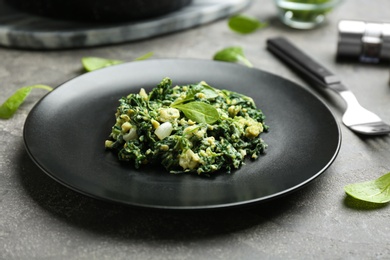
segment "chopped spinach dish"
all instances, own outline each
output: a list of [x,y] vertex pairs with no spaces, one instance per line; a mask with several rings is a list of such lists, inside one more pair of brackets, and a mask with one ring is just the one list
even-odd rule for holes
[[173,86],[170,78],[164,78],[159,84],[148,93],[142,87],[138,94],[133,94],[120,98],[116,114],[116,121],[111,133],[105,143],[105,147],[118,153],[119,160],[133,163],[135,167],[139,168],[146,164],[162,164],[168,172],[174,173],[193,172],[199,174],[208,174],[221,170],[228,172],[239,168],[244,164],[246,158],[256,159],[265,152],[267,145],[260,137],[261,133],[268,130],[263,112],[257,108],[252,98],[232,91],[213,88],[203,81],[196,84],[180,86]]

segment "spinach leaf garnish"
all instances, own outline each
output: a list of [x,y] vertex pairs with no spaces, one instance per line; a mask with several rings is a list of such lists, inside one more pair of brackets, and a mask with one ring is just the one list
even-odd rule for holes
[[245,65],[249,67],[253,67],[253,66],[249,60],[245,57],[244,52],[242,47],[236,46],[231,46],[233,47],[228,47],[221,50],[216,53],[213,58],[215,60],[230,62],[241,62]]
[[215,107],[211,105],[204,102],[198,101],[194,101],[184,104],[180,104],[172,106],[173,107],[178,109],[182,111],[186,117],[196,122],[201,123],[213,124],[215,122],[219,119],[219,114]]
[[261,22],[257,19],[253,17],[239,14],[240,15],[236,15],[229,18],[228,23],[229,28],[233,31],[242,34],[249,34],[254,32],[259,29],[266,27],[268,24],[264,22]]
[[358,183],[350,184],[345,186],[344,189],[346,193],[356,199],[368,202],[377,203],[386,203],[390,202],[390,172],[374,180]]
[[50,91],[52,90],[52,88],[48,86],[39,84],[38,85],[26,86],[19,89],[4,102],[0,107],[0,118],[3,119],[7,119],[11,118],[20,106],[25,100],[32,90],[32,89],[37,88],[44,89]]
[[208,85],[203,81],[195,85],[190,85],[187,94],[184,98],[179,98],[174,101],[171,105],[171,107],[176,108],[182,111],[186,117],[198,123],[206,123],[211,124],[217,121],[220,117],[217,109],[213,106],[205,102],[200,101],[196,101],[197,94],[201,95],[201,99],[214,99],[219,95],[215,88]]

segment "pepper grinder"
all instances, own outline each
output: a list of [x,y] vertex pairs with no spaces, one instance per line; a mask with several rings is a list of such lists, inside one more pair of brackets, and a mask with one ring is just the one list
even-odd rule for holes
[[390,62],[390,23],[383,23],[359,21],[347,20],[341,20],[338,25],[338,33],[337,58],[344,59],[350,59],[365,63],[369,63]]

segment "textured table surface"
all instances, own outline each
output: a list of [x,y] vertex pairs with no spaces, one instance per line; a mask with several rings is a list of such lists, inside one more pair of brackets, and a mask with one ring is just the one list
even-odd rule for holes
[[[341,125],[342,145],[338,157],[325,173],[308,186],[286,197],[253,207],[230,210],[185,212],[148,210],[107,203],[81,195],[57,183],[45,174],[32,162],[24,148],[22,132],[25,119],[30,110],[46,92],[42,90],[34,90],[13,118],[0,121],[0,259],[315,259],[390,259],[390,206],[374,207],[357,203],[344,195],[343,186],[352,183],[376,178],[390,170],[390,136],[368,138],[356,135]],[[318,29],[307,31],[300,31],[287,28],[278,21],[273,1],[255,0],[252,6],[242,12],[269,22],[269,26],[253,34],[244,36],[233,33],[228,29],[226,20],[220,20],[180,32],[129,43],[101,47],[56,51],[34,51],[0,48],[0,104],[19,87],[39,83],[55,86],[82,73],[80,58],[84,56],[98,56],[129,61],[145,53],[154,51],[154,58],[186,58],[211,59],[214,53],[220,49],[232,45],[242,46],[255,67],[277,74],[300,84],[326,102],[339,121],[344,107],[343,102],[331,93],[319,93],[310,89],[308,84],[274,58],[265,48],[266,38],[282,35],[296,43],[331,70],[336,71],[364,105],[378,114],[386,121],[390,122],[390,106],[389,65],[367,65],[349,62],[340,63],[335,61],[338,21],[342,19],[362,19],[370,21],[379,21],[390,19],[390,2],[386,0],[347,0],[329,16],[327,22]]]

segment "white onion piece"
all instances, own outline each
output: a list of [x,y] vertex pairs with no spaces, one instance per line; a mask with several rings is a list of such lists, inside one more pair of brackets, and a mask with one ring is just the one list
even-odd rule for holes
[[128,133],[124,135],[123,134],[123,139],[126,141],[133,140],[137,138],[138,138],[137,133],[135,128],[131,128],[129,132],[130,133]]
[[154,132],[160,140],[161,140],[170,135],[173,129],[173,127],[171,123],[169,122],[165,122],[156,128],[155,132]]

